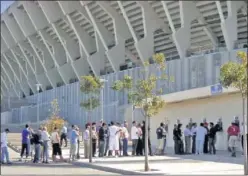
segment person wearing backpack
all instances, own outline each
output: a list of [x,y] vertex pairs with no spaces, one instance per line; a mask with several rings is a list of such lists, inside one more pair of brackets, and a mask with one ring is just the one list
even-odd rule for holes
[[164,129],[164,123],[160,123],[160,127],[158,127],[156,131],[158,143],[157,144],[157,150],[156,154],[158,155],[162,155],[163,153],[164,140],[165,136]]

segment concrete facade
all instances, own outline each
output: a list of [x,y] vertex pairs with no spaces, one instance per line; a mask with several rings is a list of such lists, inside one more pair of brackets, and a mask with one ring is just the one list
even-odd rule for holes
[[227,132],[226,134],[227,129],[233,120],[234,116],[238,116],[241,122],[243,121],[242,116],[242,102],[241,95],[238,93],[233,92],[233,93],[216,96],[212,97],[195,99],[187,100],[179,102],[173,103],[168,103],[164,109],[156,116],[151,119],[151,126],[152,130],[151,134],[152,138],[152,143],[156,145],[156,134],[155,132],[160,123],[165,121],[165,117],[169,121],[169,125],[168,144],[169,148],[174,146],[173,141],[173,126],[177,123],[177,119],[179,119],[183,125],[182,129],[184,130],[187,123],[189,123],[189,119],[192,118],[194,122],[198,124],[203,121],[203,118],[206,118],[208,123],[212,122],[216,124],[220,116],[223,120],[223,132],[219,132],[217,135],[217,141],[216,146],[217,150],[227,150]]

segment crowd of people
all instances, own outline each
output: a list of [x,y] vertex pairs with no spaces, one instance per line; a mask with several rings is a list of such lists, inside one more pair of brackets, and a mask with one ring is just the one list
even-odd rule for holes
[[[82,131],[82,140],[84,147],[84,158],[90,158],[90,151],[92,151],[92,157],[124,156],[128,156],[128,143],[131,139],[132,144],[131,153],[132,156],[143,156],[145,147],[145,122],[139,123],[133,121],[130,128],[125,120],[123,124],[111,122],[109,125],[102,121],[97,124],[94,122],[93,124],[87,123]],[[70,131],[65,124],[62,129],[54,128],[52,133],[49,134],[46,127],[41,127],[37,130],[34,130],[27,124],[23,130],[22,135],[20,161],[23,161],[24,154],[25,152],[25,160],[30,157],[34,163],[49,163],[49,152],[52,148],[52,159],[54,162],[61,161],[65,161],[62,154],[62,147],[66,147],[70,142],[69,161],[73,161],[79,158],[80,142],[81,142],[79,129],[76,125],[72,125]],[[222,124],[217,124],[204,122],[197,126],[197,124],[190,122],[182,132],[182,124],[180,123],[174,125],[173,133],[174,147],[175,154],[204,154],[202,153],[216,154],[216,149],[215,145],[216,141],[216,133],[223,131]],[[231,125],[227,130],[228,138],[229,142],[228,143],[231,156],[236,157],[236,150],[240,139],[243,147],[243,126],[236,121],[233,121]],[[154,155],[162,155],[166,154],[166,146],[168,134],[168,125],[162,122],[156,130],[157,139],[158,143]],[[7,134],[10,129],[6,129],[1,135],[1,158],[2,164],[6,163],[11,164],[9,158],[7,142]],[[148,142],[149,156],[153,155],[150,139],[150,135],[148,135]],[[92,140],[92,145],[90,149],[90,137]],[[56,156],[60,156],[59,160],[57,160]],[[150,132],[150,128],[148,128],[149,134]],[[63,142],[66,144],[63,146]],[[92,133],[90,134],[90,129]]]
[[[204,122],[199,125],[198,127],[196,123],[191,123],[187,125],[186,126],[184,130],[182,132],[182,124],[176,124],[175,123],[173,132],[174,148],[175,154],[211,154],[216,154],[216,148],[215,146],[217,138],[216,136],[217,132],[222,132],[223,130],[222,125],[218,124],[219,123],[215,124],[213,122],[207,123],[208,122]],[[243,126],[243,122],[241,126],[237,120],[236,120],[235,119],[227,129],[228,139],[228,146],[229,152],[231,152],[231,157],[236,157],[236,153],[238,146],[239,148],[239,143],[242,143],[242,149],[244,145]],[[160,126],[163,126],[162,122]],[[158,146],[161,146],[160,142]],[[160,140],[158,137],[158,141],[160,141]]]

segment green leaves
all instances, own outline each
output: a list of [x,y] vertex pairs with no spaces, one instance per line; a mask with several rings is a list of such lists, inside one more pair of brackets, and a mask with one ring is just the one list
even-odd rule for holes
[[96,92],[96,94],[100,93],[101,88],[103,88],[103,84],[100,80],[99,78],[89,75],[90,76],[82,76],[81,78],[80,89],[83,93],[87,94],[91,93],[95,94]]
[[242,63],[230,62],[227,63],[222,66],[220,72],[220,81],[223,86],[224,87],[229,88],[227,87],[231,87],[239,89],[242,93],[243,94],[247,94],[247,57],[245,52],[238,52],[238,55],[237,55],[242,61]]
[[[163,93],[162,89],[158,89],[157,86],[157,80],[167,80],[173,82],[174,82],[174,77],[170,76],[169,78],[164,72],[161,77],[158,77],[154,75],[149,75],[148,70],[146,67],[150,65],[149,62],[145,62],[143,70],[144,70],[144,79],[139,80],[134,83],[132,78],[129,76],[125,75],[123,79],[115,81],[113,85],[112,84],[112,89],[116,91],[128,91],[128,102],[134,104],[132,105],[136,108],[141,108],[145,112],[144,115],[151,117],[155,115],[164,107],[165,103],[165,101],[159,96]],[[165,70],[166,67],[165,62],[165,58],[163,53],[159,53],[157,54],[156,54],[152,57],[155,62],[155,63],[160,70]]]
[[105,84],[97,77],[95,77],[90,75],[88,76],[83,76],[81,77],[80,88],[81,92],[83,92],[85,94],[90,94],[90,98],[89,98],[85,101],[80,103],[80,106],[85,108],[86,109],[90,111],[96,108],[100,105],[100,101],[98,97],[99,97],[101,89],[103,88],[103,84]]
[[85,101],[80,103],[80,106],[83,107],[89,111],[90,111],[98,107],[99,105],[100,107],[100,102],[99,98],[92,96],[90,98]]

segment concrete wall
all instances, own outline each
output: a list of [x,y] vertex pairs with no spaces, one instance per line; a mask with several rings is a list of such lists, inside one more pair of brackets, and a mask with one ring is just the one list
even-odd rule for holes
[[159,126],[160,122],[165,121],[165,116],[169,121],[168,147],[173,147],[173,137],[172,133],[173,129],[173,125],[177,122],[177,119],[179,119],[183,125],[183,130],[188,123],[190,118],[192,118],[194,122],[198,123],[198,124],[202,121],[204,117],[207,118],[207,121],[216,123],[219,117],[222,117],[223,121],[223,126],[224,130],[223,133],[217,133],[217,141],[216,146],[218,150],[225,150],[227,147],[227,135],[226,131],[232,120],[235,115],[239,116],[241,122],[242,120],[242,102],[241,95],[237,93],[230,94],[226,94],[218,96],[201,99],[197,99],[184,101],[177,103],[169,103],[161,112],[161,113],[151,119],[151,127],[152,131],[151,133],[152,143],[156,145],[156,134],[155,132],[157,127]]

